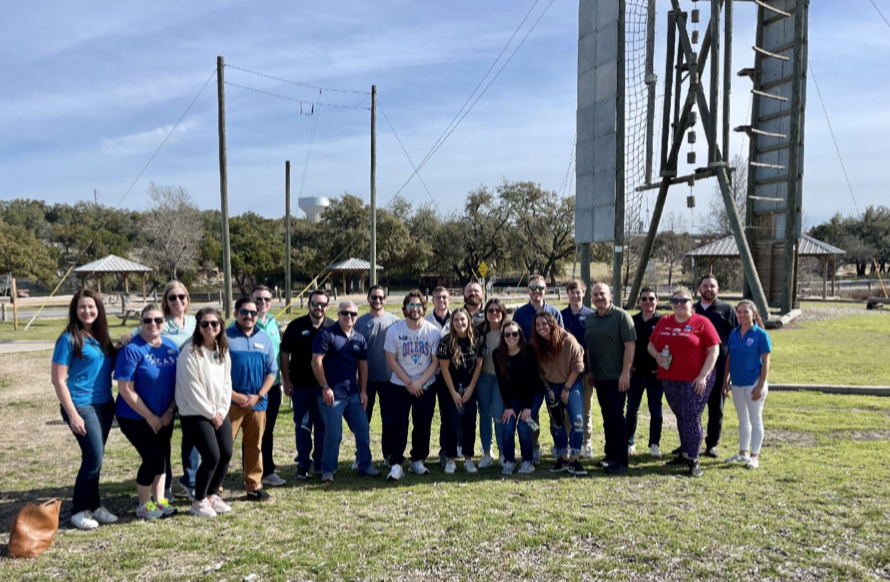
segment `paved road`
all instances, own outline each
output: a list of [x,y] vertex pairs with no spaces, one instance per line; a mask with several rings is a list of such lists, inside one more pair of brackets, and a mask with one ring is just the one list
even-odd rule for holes
[[0,340],[0,355],[5,354],[39,351],[48,350],[52,350],[55,345],[55,341],[31,341],[9,340]]

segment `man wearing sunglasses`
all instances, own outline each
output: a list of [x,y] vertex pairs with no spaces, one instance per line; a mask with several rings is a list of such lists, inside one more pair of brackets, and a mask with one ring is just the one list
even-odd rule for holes
[[[390,421],[390,403],[385,400],[385,396],[392,374],[387,361],[384,345],[388,328],[400,320],[397,316],[385,310],[387,296],[385,288],[379,285],[375,285],[370,288],[367,297],[369,303],[370,311],[358,318],[354,328],[365,337],[368,348],[368,359],[367,405],[365,411],[370,424],[376,396],[380,396],[380,408],[381,426],[387,426]],[[389,455],[389,431],[383,431],[381,442],[382,459],[386,459]]]
[[552,314],[560,327],[565,328],[564,321],[560,312],[557,308],[545,302],[545,296],[547,288],[545,280],[543,276],[534,274],[529,276],[528,285],[529,302],[516,310],[513,315],[513,321],[519,324],[527,341],[531,340],[534,319],[536,314],[543,311]]
[[640,293],[639,302],[640,312],[632,316],[636,335],[636,342],[632,372],[627,400],[626,426],[627,430],[629,455],[636,454],[635,435],[638,419],[638,414],[644,391],[646,394],[650,416],[649,443],[650,455],[654,458],[661,458],[660,443],[663,421],[662,408],[663,386],[657,375],[657,361],[647,352],[651,335],[661,317],[657,311],[658,299],[656,291],[649,287],[644,287]]
[[313,342],[312,368],[317,381],[321,386],[317,399],[319,409],[325,425],[325,439],[322,466],[322,483],[333,483],[333,476],[337,468],[344,418],[354,435],[357,452],[357,469],[360,475],[375,477],[380,474],[372,465],[370,446],[369,425],[365,410],[367,403],[367,380],[368,376],[367,345],[364,337],[353,328],[358,316],[357,305],[349,300],[339,304],[337,323],[323,330]]
[[[318,383],[311,366],[313,344],[320,331],[336,323],[325,315],[329,306],[329,298],[324,290],[313,290],[309,296],[309,310],[308,314],[291,321],[285,331],[281,344],[280,365],[285,395],[290,397],[292,402],[297,456],[295,460],[297,467],[294,478],[300,480],[308,479],[311,466],[319,475],[322,470],[323,444],[325,435],[325,427],[318,408],[317,397]],[[314,430],[314,452],[313,449],[313,428]]]
[[235,304],[235,325],[226,329],[229,342],[229,350],[232,360],[231,368],[232,384],[232,404],[229,410],[233,439],[237,438],[239,430],[243,427],[243,470],[248,500],[262,501],[271,497],[262,487],[263,463],[261,445],[266,422],[267,396],[275,381],[278,369],[271,337],[256,326],[258,312],[256,303],[249,297],[240,297]]
[[705,455],[714,458],[719,458],[719,452],[717,448],[721,436],[723,419],[724,397],[722,389],[728,351],[727,344],[730,334],[739,324],[735,307],[718,298],[719,286],[717,278],[710,274],[701,278],[699,288],[700,300],[693,305],[694,313],[705,316],[712,323],[720,338],[721,342],[718,359],[715,366],[716,374],[715,384],[709,396],[708,405],[708,421],[705,442]]
[[384,348],[389,366],[393,372],[387,392],[387,399],[392,403],[390,423],[383,426],[384,435],[389,432],[390,451],[388,480],[400,480],[403,474],[402,465],[408,437],[409,413],[413,424],[410,470],[419,476],[429,472],[423,462],[429,455],[431,426],[435,408],[435,392],[432,388],[434,375],[438,367],[438,360],[435,356],[441,336],[440,329],[423,319],[426,308],[426,301],[421,291],[416,289],[409,292],[403,300],[403,312],[406,319],[390,326],[387,332]]

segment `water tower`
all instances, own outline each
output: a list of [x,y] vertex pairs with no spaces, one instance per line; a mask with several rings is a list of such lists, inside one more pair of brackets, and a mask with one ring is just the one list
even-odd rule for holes
[[307,219],[316,223],[320,221],[321,215],[325,208],[330,207],[330,202],[328,198],[324,197],[302,197],[298,198],[298,206],[305,212]]

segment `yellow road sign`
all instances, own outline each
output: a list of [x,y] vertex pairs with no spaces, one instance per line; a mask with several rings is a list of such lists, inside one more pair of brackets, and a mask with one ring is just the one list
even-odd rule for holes
[[478,268],[478,272],[480,276],[484,278],[487,274],[488,270],[488,267],[485,261],[483,260],[480,264]]

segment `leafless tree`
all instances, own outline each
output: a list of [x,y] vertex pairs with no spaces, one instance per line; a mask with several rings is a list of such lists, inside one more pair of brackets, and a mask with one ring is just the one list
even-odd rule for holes
[[[740,216],[744,222],[746,209],[748,182],[748,159],[736,154],[732,159],[731,164],[735,169],[730,175],[730,191]],[[709,206],[709,210],[704,220],[705,230],[710,233],[725,234],[731,233],[731,228],[727,211],[719,186],[716,184]]]
[[158,269],[160,273],[174,280],[178,279],[181,273],[194,268],[198,257],[198,250],[203,234],[203,225],[201,213],[184,187],[171,185],[161,186],[151,182],[147,192],[150,203],[141,231],[148,243],[142,254],[145,260]]

